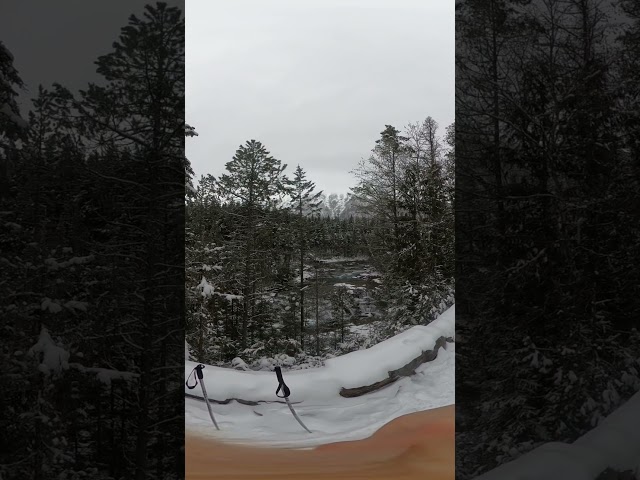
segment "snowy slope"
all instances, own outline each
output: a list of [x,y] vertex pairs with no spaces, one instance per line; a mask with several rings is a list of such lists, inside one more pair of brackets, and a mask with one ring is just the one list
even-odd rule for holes
[[[439,336],[453,337],[455,328],[455,305],[427,326],[416,326],[366,350],[360,350],[325,361],[325,366],[318,369],[289,371],[284,372],[285,381],[292,391],[291,401],[296,402],[311,400],[333,399],[339,392],[341,387],[352,388],[371,384],[386,377],[388,371],[400,368],[418,356],[425,350],[431,350]],[[271,372],[247,372],[212,366],[207,366],[204,370],[206,388],[211,399],[220,400],[235,398],[252,401],[263,401],[278,400],[273,396],[277,385],[275,374]],[[185,377],[186,379],[198,362],[185,361]],[[185,389],[185,393],[202,396],[200,389],[190,390]]]
[[570,444],[556,442],[545,444],[515,460],[477,477],[477,480],[546,480],[550,479],[575,480],[593,480],[608,467],[619,471],[632,470],[640,473],[640,391],[600,423],[597,427]]
[[[426,350],[432,349],[438,336],[454,336],[455,311],[453,306],[430,325],[412,328],[373,347],[328,360],[322,368],[283,372],[285,381],[291,390],[290,400],[303,421],[314,432],[310,435],[299,426],[284,403],[274,395],[278,385],[275,374],[271,372],[246,372],[208,366],[203,371],[209,397],[218,400],[233,398],[255,401],[268,401],[255,406],[247,406],[233,401],[226,405],[212,404],[214,414],[222,432],[215,431],[208,414],[205,403],[199,399],[186,398],[186,429],[205,435],[212,435],[235,441],[284,446],[306,447],[336,441],[365,438],[393,419],[408,413],[453,404],[455,400],[454,359],[456,346],[448,344],[446,350],[440,349],[436,360],[424,364],[416,370],[416,375],[398,380],[393,384],[378,391],[356,398],[344,398],[339,395],[340,388],[367,385],[386,377],[388,371],[400,368]],[[185,366],[185,378],[198,363],[188,362]],[[200,386],[193,390],[184,389],[187,394],[201,396]]]

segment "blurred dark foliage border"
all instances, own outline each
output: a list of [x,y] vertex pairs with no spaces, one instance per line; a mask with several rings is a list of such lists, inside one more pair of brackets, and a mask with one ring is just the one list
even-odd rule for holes
[[593,0],[463,0],[456,2],[456,270],[457,354],[456,367],[457,439],[457,479],[469,479],[549,441],[573,441],[640,389],[640,337],[637,330],[640,319],[640,123],[639,86],[640,10],[636,1],[608,2]]
[[39,88],[30,112],[19,112],[15,99],[23,85],[10,53],[3,45],[0,49],[0,323],[0,476],[5,479],[170,479],[184,477],[184,402],[183,398],[184,332],[184,205],[185,173],[184,140],[184,18],[181,9],[159,3],[147,6],[140,17],[131,16],[118,38],[104,39],[113,49],[96,60],[101,85],[89,84],[77,94],[56,83],[50,90]]

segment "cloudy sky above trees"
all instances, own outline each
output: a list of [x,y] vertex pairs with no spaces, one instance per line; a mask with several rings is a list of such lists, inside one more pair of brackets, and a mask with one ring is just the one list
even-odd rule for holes
[[386,123],[399,129],[430,116],[439,121],[441,134],[454,119],[454,3],[450,0],[277,0],[238,0],[232,1],[188,0],[186,8],[186,121],[197,129],[199,136],[187,139],[187,154],[198,177],[204,174],[220,175],[240,144],[250,139],[260,140],[274,156],[290,166],[290,173],[298,163],[307,171],[308,177],[327,193],[346,193],[356,180],[348,172],[355,168],[359,160],[368,156]]
[[[111,2],[88,2],[84,0],[66,0],[62,2],[44,2],[40,0],[22,0],[14,2],[3,2],[0,12],[0,25],[1,39],[14,57],[14,64],[26,86],[18,99],[23,117],[31,108],[31,99],[37,96],[40,83],[45,89],[51,89],[52,83],[57,82],[74,91],[87,88],[87,83],[101,81],[101,77],[97,75],[95,61],[98,57],[112,51],[112,45],[119,37],[122,27],[127,26],[130,15],[134,14],[141,18],[146,4],[155,4],[154,0],[131,0]],[[180,0],[164,0],[167,4],[184,9],[184,2]]]

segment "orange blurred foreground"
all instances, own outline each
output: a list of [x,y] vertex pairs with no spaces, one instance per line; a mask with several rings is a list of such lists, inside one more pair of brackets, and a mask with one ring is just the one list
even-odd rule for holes
[[454,480],[455,430],[454,405],[402,416],[388,423],[367,439],[323,445],[311,450],[293,450],[231,445],[187,434],[185,449],[187,480],[219,479],[224,480],[310,480],[325,479],[340,480],[345,479],[378,480],[382,479],[415,480]]

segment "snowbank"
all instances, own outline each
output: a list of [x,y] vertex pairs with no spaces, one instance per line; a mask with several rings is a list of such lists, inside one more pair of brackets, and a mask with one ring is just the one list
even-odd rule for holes
[[[342,388],[354,388],[374,383],[388,376],[389,371],[400,369],[427,350],[432,350],[438,337],[453,337],[455,332],[455,306],[453,306],[427,326],[416,326],[366,350],[357,351],[325,361],[325,366],[316,369],[287,371],[283,372],[285,382],[291,390],[290,401],[295,402],[315,401],[320,402],[334,400]],[[230,399],[241,399],[254,402],[279,400],[275,395],[278,383],[274,372],[246,372],[207,365],[203,372],[206,389],[211,400],[222,401]],[[185,361],[185,380],[199,363]],[[202,397],[201,387],[190,390],[185,387],[185,393]]]
[[[200,436],[222,439],[227,442],[287,448],[308,448],[328,443],[356,440],[367,438],[384,425],[396,418],[408,414],[453,404],[455,400],[455,344],[449,344],[446,350],[441,349],[435,359],[416,368],[414,375],[401,378],[385,388],[369,393],[364,397],[346,398],[334,393],[332,400],[310,401],[295,404],[295,410],[305,424],[314,433],[310,434],[298,424],[285,404],[272,402],[249,406],[233,402],[226,404],[210,403],[220,430],[214,428],[206,405],[201,399],[185,398],[185,429]],[[275,383],[269,392],[275,400]]]
[[556,442],[545,444],[515,460],[479,476],[476,480],[544,480],[556,478],[566,480],[594,480],[607,468],[622,471],[640,469],[640,391],[605,419],[595,428],[570,444]]

